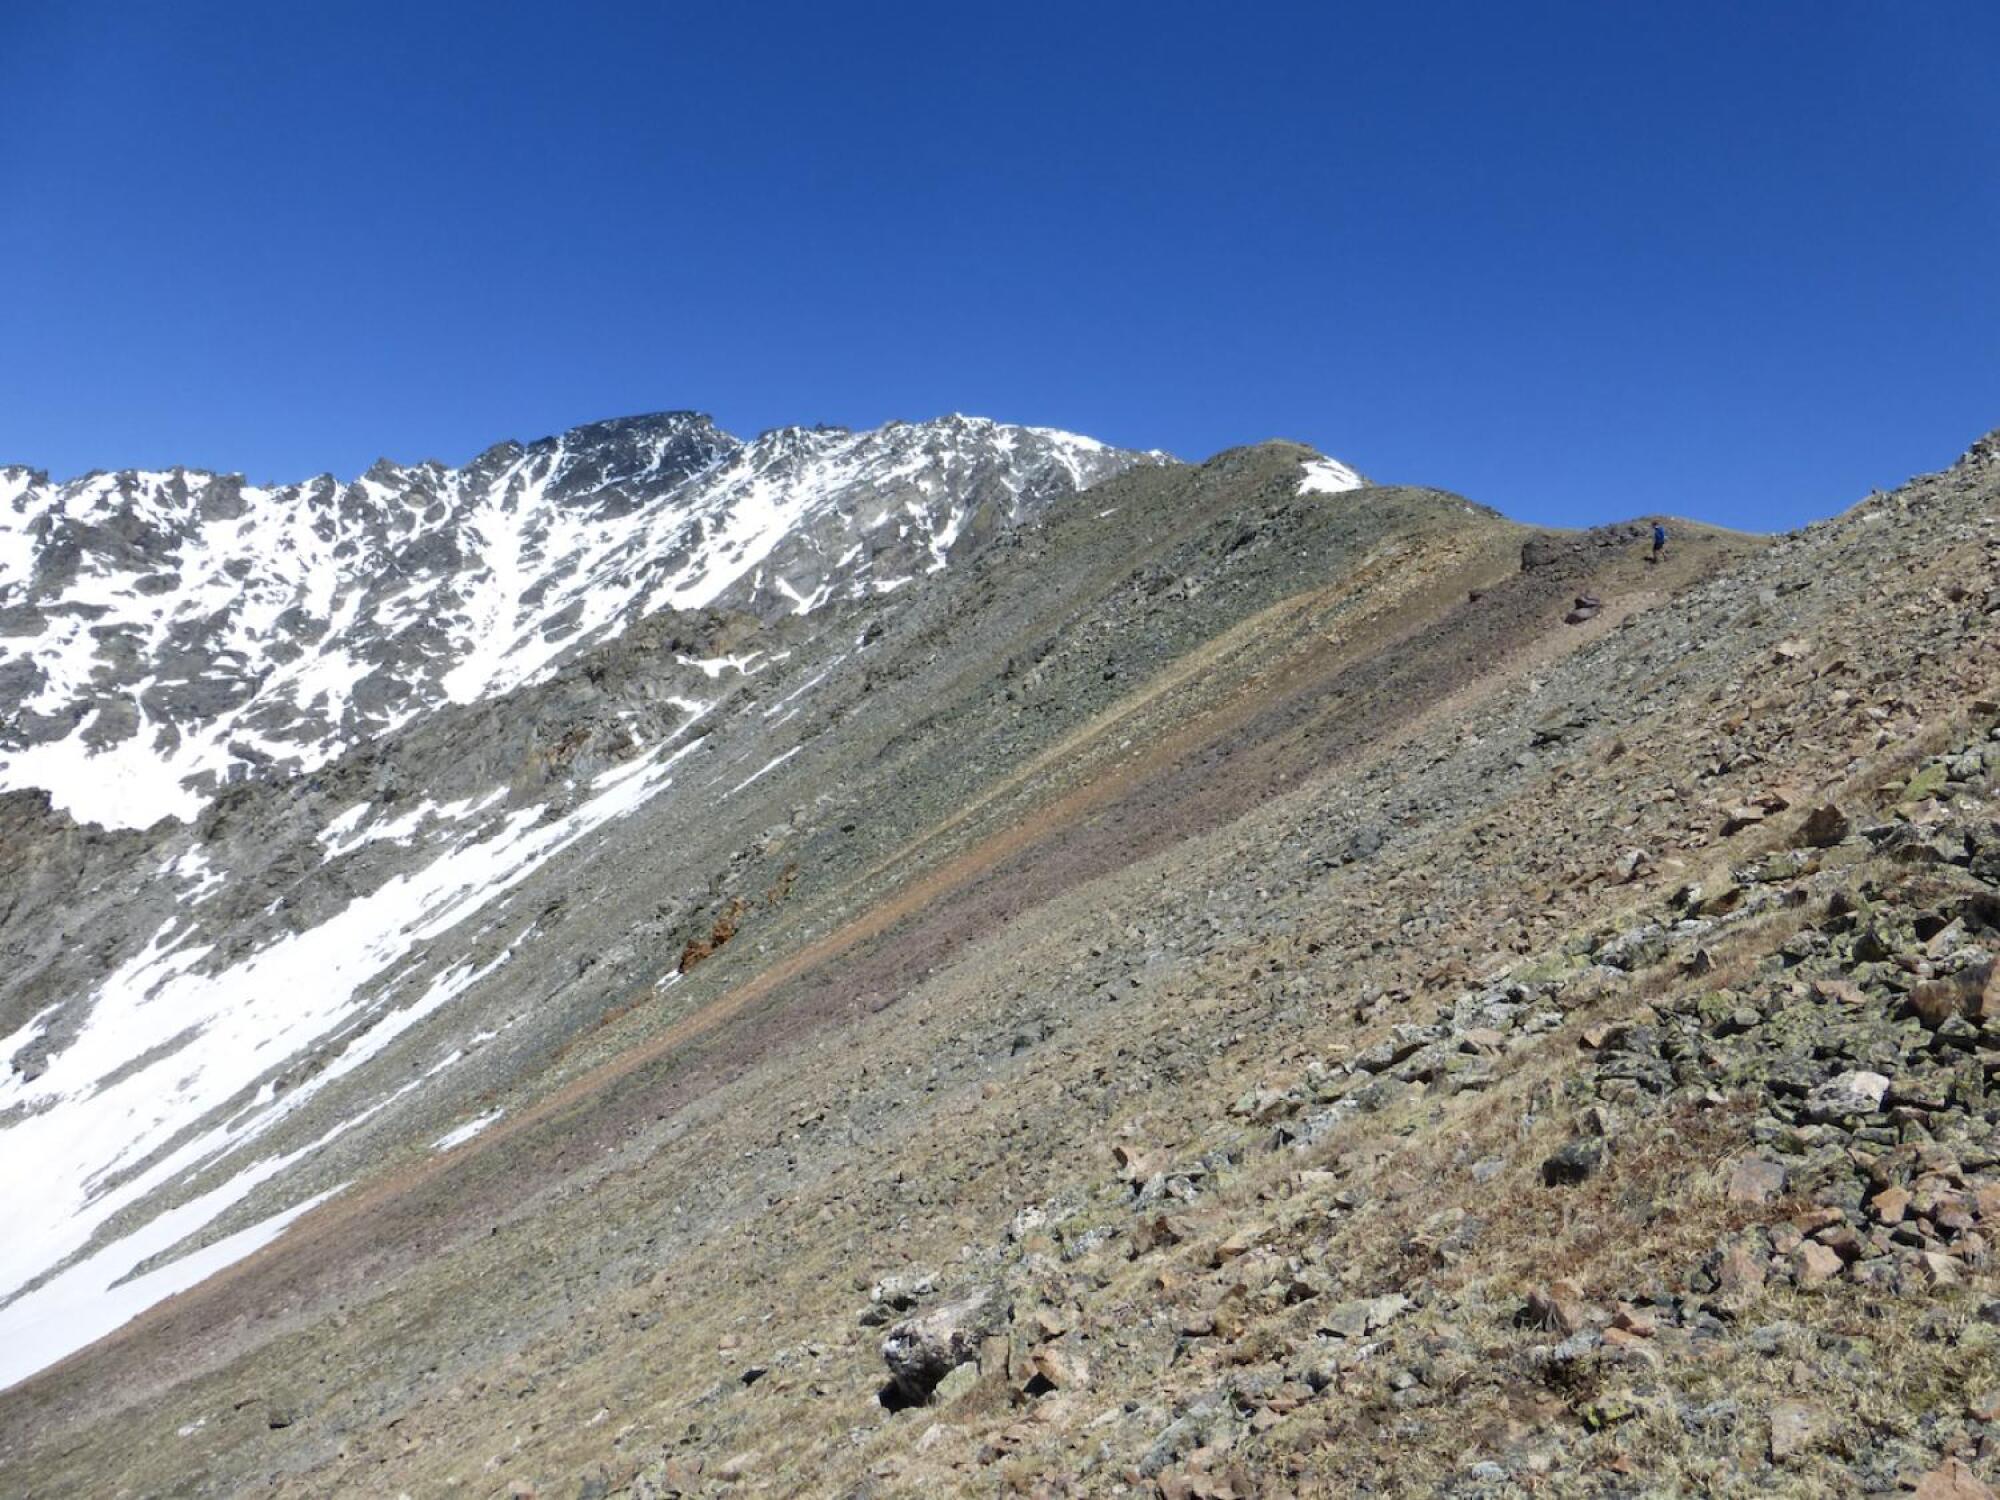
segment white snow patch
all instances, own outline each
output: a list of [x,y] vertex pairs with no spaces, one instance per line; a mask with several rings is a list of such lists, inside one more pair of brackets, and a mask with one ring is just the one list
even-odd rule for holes
[[[352,833],[350,824],[346,838],[336,834],[333,824],[320,832],[319,841],[328,848],[328,858],[338,858],[370,843],[384,841],[401,843],[413,839],[427,817],[435,816],[439,809],[425,802],[399,817]],[[362,804],[362,810],[367,810],[371,804]]]
[[104,749],[93,750],[83,742],[84,724],[66,738],[13,751],[6,757],[6,785],[40,787],[48,792],[53,806],[80,821],[94,821],[108,828],[147,828],[164,816],[191,822],[206,799],[182,786],[182,777],[202,767],[189,768],[187,755],[168,760],[150,748],[143,732]]
[[681,656],[676,658],[680,664],[695,666],[701,670],[709,680],[716,680],[724,670],[733,670],[743,675],[754,675],[760,668],[757,664],[758,658],[764,654],[761,650],[739,655],[729,655],[703,659]]
[[1316,493],[1336,494],[1362,488],[1365,482],[1357,472],[1330,458],[1320,457],[1306,462],[1298,489],[1299,494]]
[[725,792],[720,800],[724,800],[749,786],[796,755],[801,747],[796,746],[775,757],[758,770]]
[[332,818],[318,831],[317,838],[321,844],[337,849],[371,813],[372,803],[361,802]]
[[447,1151],[473,1138],[502,1117],[505,1109],[495,1109],[489,1113],[462,1124],[439,1137],[433,1143],[433,1150],[440,1152]]
[[182,905],[190,909],[207,901],[226,883],[227,878],[224,872],[211,864],[206,850],[198,846],[189,850],[168,865],[167,873],[179,879],[195,881],[193,887],[181,894]]
[[[221,1212],[207,1201],[236,1186],[232,1185],[160,1216],[140,1232],[92,1256],[0,1310],[0,1392],[112,1332],[157,1303],[195,1285],[274,1240],[295,1221],[341,1190],[343,1183],[131,1280],[123,1280],[134,1266],[177,1241]],[[180,1429],[184,1437],[202,1425]]]

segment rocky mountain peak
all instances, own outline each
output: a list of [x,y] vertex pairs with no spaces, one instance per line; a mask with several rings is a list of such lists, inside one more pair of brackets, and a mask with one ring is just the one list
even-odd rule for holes
[[142,827],[164,814],[186,817],[230,781],[303,771],[441,705],[504,694],[655,611],[724,605],[771,617],[891,591],[944,564],[953,547],[1143,460],[1068,434],[959,417],[857,433],[838,428],[784,428],[746,444],[697,411],[672,411],[601,420],[528,443],[502,442],[461,467],[380,459],[349,484],[327,476],[275,488],[190,469],[92,474],[59,484],[23,467],[0,471],[0,787],[40,786],[81,819]]
[[1980,468],[2000,465],[2000,429],[1995,429],[1974,442],[1959,462],[1965,467]]

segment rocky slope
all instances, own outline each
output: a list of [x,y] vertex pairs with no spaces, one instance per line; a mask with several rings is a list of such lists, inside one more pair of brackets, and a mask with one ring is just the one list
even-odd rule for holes
[[[441,707],[293,782],[250,780],[182,829],[87,834],[30,797],[8,804],[11,953],[35,1082],[61,1078],[68,996],[129,994],[131,1042],[235,1085],[225,1106],[160,1122],[150,1148],[90,1180],[81,1287],[101,1302],[110,1250],[157,1277],[287,1224],[264,1248],[0,1398],[0,1488],[17,1494],[1350,1493],[1979,1493],[1995,1476],[1996,988],[2000,830],[2000,443],[1988,438],[1952,468],[1773,544],[1682,526],[1656,566],[1638,526],[1543,536],[1436,491],[1325,487],[1333,465],[1286,444],[1126,471],[993,535],[908,588],[794,615],[656,613],[506,697]],[[241,1073],[141,1021],[164,996],[181,1012],[264,1007],[303,1060]],[[374,904],[416,920],[369,949],[356,916]],[[9,1130],[54,1116],[14,1088]]]

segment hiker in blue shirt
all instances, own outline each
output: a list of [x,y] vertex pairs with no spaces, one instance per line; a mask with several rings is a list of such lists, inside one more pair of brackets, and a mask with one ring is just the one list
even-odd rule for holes
[[1652,528],[1652,548],[1650,560],[1657,562],[1664,549],[1667,534],[1663,523],[1655,522]]

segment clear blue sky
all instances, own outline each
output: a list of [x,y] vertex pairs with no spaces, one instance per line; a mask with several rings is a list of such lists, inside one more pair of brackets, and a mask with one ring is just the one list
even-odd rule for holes
[[1383,478],[1446,485],[1533,521],[1576,522],[1661,510],[1751,527],[1789,526],[1949,461],[2000,419],[2000,5],[1982,3],[1297,5],[529,4],[4,1],[0,24],[0,458],[56,471],[182,462],[274,479],[359,471],[378,455],[461,461],[490,442],[631,411],[698,407],[739,433],[791,422],[872,423],[962,409],[1195,456],[1273,435],[1306,440]]

